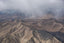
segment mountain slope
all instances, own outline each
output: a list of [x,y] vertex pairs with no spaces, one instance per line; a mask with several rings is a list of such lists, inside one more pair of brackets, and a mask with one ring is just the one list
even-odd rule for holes
[[[13,22],[4,22],[0,24],[1,25],[0,28],[0,43],[63,43],[55,37],[48,33],[48,32],[41,30],[39,30],[35,28],[31,25],[30,25],[24,24],[27,22],[17,21],[19,22],[15,21]],[[29,24],[31,22],[27,23]]]

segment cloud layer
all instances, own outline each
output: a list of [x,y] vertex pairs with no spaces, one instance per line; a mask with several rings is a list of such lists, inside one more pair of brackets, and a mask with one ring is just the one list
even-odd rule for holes
[[[46,14],[48,12],[52,12],[57,16],[55,17],[59,16],[62,16],[64,11],[64,5],[62,4],[64,4],[63,0],[0,0],[0,10],[12,9],[19,10],[22,12],[31,16],[40,16]],[[62,13],[62,14],[61,15],[61,13]]]

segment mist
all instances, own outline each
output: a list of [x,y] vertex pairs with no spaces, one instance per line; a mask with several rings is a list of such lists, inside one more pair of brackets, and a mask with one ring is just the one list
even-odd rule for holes
[[64,2],[63,0],[0,0],[0,11],[9,9],[13,9],[21,11],[21,12],[26,14],[26,16],[34,17],[38,17],[43,16],[49,13],[49,12],[55,15],[55,17],[58,17],[56,18],[61,17],[64,15],[64,4],[63,6]]

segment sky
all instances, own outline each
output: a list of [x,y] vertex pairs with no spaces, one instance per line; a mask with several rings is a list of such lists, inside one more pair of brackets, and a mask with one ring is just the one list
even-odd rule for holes
[[9,9],[13,9],[18,10],[26,14],[27,16],[27,14],[33,16],[39,16],[44,15],[48,12],[50,11],[54,13],[56,17],[58,16],[62,16],[64,14],[60,14],[64,11],[64,4],[63,6],[64,2],[63,0],[0,0],[0,11]]

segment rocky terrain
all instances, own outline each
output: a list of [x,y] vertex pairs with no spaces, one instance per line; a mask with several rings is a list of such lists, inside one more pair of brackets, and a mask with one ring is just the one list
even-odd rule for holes
[[33,19],[24,19],[26,20],[21,20],[7,21],[5,20],[4,22],[0,22],[0,43],[64,43],[64,25],[63,21],[61,21],[54,19],[35,19],[37,20]]

